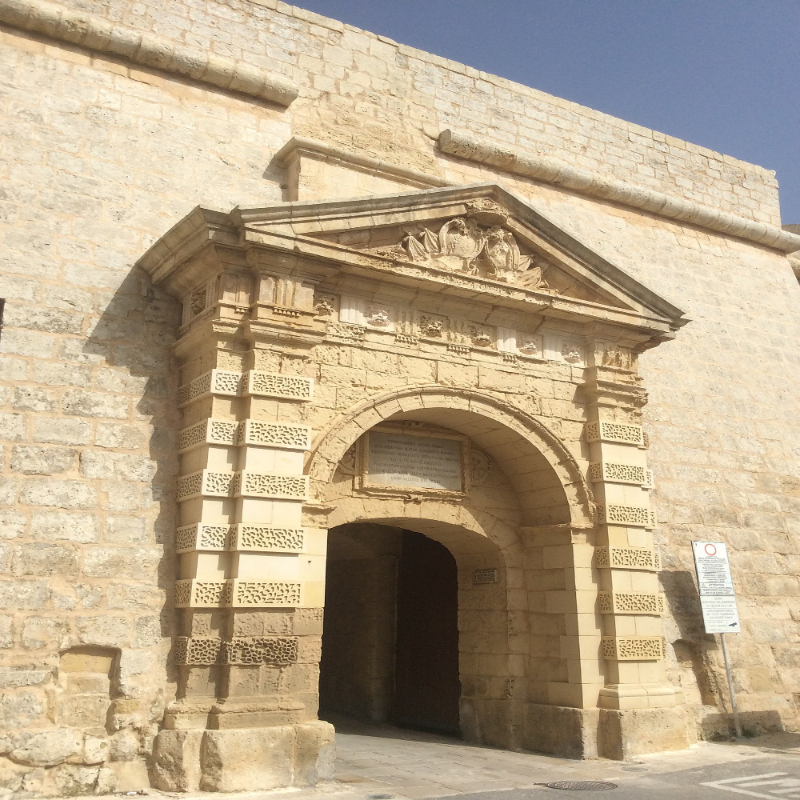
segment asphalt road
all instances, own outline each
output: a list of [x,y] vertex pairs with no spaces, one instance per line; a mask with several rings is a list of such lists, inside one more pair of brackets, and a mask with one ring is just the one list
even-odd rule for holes
[[607,798],[611,800],[691,800],[697,798],[723,800],[733,800],[744,797],[769,798],[773,800],[800,800],[800,757],[796,753],[744,758],[740,761],[648,775],[648,766],[633,765],[622,767],[626,777],[614,781],[617,788],[602,790],[555,789],[539,786],[529,789],[461,794],[450,796],[446,800],[537,800],[565,798]]

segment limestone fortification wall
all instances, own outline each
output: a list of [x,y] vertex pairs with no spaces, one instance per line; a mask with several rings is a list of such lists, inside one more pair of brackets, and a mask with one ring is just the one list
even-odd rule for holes
[[[144,782],[144,760],[175,683],[167,661],[171,640],[177,375],[170,355],[180,309],[132,266],[153,242],[197,204],[227,210],[234,205],[269,205],[287,198],[286,175],[274,156],[292,136],[304,136],[453,183],[500,182],[566,230],[684,311],[692,321],[671,341],[639,358],[651,402],[645,409],[669,612],[666,627],[671,672],[711,731],[726,695],[719,651],[700,626],[689,542],[693,539],[727,540],[731,548],[744,631],[731,641],[734,674],[747,726],[797,725],[800,681],[800,369],[800,290],[783,251],[443,154],[435,146],[440,131],[451,128],[524,155],[539,156],[768,226],[780,226],[777,184],[771,172],[271,0],[178,2],[74,0],[66,7],[199,53],[263,71],[298,98],[287,106],[181,72],[157,69],[99,46],[86,47],[17,22],[26,3],[4,1],[0,39],[0,107],[4,160],[1,175],[0,294],[5,303],[0,349],[0,437],[3,443],[0,485],[0,691],[1,785],[11,790],[43,788],[75,793]],[[337,187],[318,186],[320,200]]]

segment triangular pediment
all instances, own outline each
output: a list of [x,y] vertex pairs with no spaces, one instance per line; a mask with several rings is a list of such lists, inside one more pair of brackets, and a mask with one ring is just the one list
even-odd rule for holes
[[559,298],[658,318],[673,330],[683,324],[682,312],[556,225],[515,195],[492,183],[470,186],[439,188],[386,196],[319,202],[297,202],[266,208],[237,208],[232,215],[246,231],[287,235],[324,246],[331,253],[358,254],[360,263],[393,264],[397,271],[417,266],[438,279],[457,281],[462,287],[472,279],[476,291],[513,288],[541,295],[543,301]]

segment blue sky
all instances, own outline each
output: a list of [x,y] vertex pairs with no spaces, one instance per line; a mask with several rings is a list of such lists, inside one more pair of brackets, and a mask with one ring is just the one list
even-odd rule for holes
[[299,0],[296,5],[613,115],[775,170],[780,184],[783,223],[800,223],[800,0]]

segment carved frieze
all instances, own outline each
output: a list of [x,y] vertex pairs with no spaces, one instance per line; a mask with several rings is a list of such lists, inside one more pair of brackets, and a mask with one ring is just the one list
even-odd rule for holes
[[664,656],[664,637],[630,636],[632,637],[602,637],[602,654],[604,659],[622,661],[653,661],[661,660]]
[[591,443],[596,441],[629,444],[641,447],[644,443],[642,426],[602,421],[586,422],[586,440]]
[[590,463],[589,478],[593,483],[601,481],[637,485],[644,487],[648,484],[648,471],[644,466],[612,462]]
[[603,614],[637,614],[661,616],[664,612],[664,597],[661,593],[635,592],[618,592],[600,591],[599,596],[599,611]]
[[602,523],[651,528],[656,525],[655,512],[645,507],[617,504],[597,505],[598,515],[598,521]]
[[303,552],[306,533],[303,528],[273,526],[251,523],[219,524],[197,523],[192,525],[179,527],[176,532],[176,553],[198,551],[222,551]]
[[295,375],[274,374],[253,370],[243,373],[213,369],[179,388],[178,393],[179,406],[182,407],[211,395],[226,395],[230,396],[253,395],[299,400],[311,400],[313,395],[313,379]]
[[175,581],[175,604],[177,608],[230,607],[293,607],[300,604],[302,587],[300,583],[281,581],[254,581],[235,579],[216,581],[188,579]]
[[645,571],[659,571],[661,567],[660,557],[657,551],[644,547],[633,547],[601,546],[595,550],[595,566],[599,568],[626,569]]

